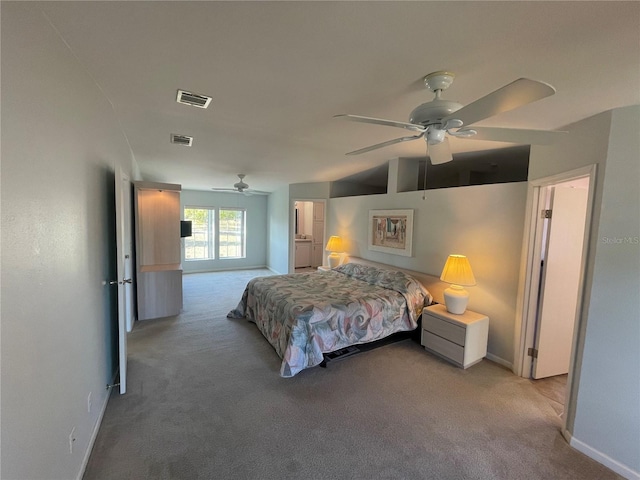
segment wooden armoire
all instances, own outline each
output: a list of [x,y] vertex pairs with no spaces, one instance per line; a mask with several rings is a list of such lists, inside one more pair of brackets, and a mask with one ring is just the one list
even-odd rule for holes
[[134,182],[137,284],[137,306],[138,320],[152,319],[176,315],[180,313],[182,306],[182,278],[180,228],[180,185],[151,182]]

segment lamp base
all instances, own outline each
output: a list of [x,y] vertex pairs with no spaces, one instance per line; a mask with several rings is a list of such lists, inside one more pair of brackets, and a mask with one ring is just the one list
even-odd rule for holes
[[339,265],[341,257],[338,253],[333,252],[328,255],[328,264],[331,269],[335,268]]
[[445,304],[447,311],[453,314],[464,314],[468,303],[469,297],[468,291],[461,286],[457,285],[452,285],[443,291],[444,294]]

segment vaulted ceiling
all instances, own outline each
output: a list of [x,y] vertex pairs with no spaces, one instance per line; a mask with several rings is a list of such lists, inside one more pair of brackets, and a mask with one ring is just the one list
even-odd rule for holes
[[[213,187],[229,187],[237,181],[236,173],[245,173],[252,188],[271,191],[288,183],[330,181],[381,165],[393,157],[425,157],[424,141],[407,142],[348,158],[343,153],[407,134],[400,129],[335,120],[334,114],[347,113],[406,121],[412,108],[433,98],[421,82],[425,74],[443,69],[456,73],[455,81],[442,97],[467,104],[522,76],[541,80],[556,87],[556,95],[483,121],[479,125],[554,130],[611,108],[640,103],[640,2],[394,2],[267,2],[151,2],[70,2],[25,2],[25,8],[39,8],[111,102],[145,179],[179,183],[185,188],[207,190]],[[211,106],[206,110],[175,103],[178,88],[213,97]],[[514,146],[510,144],[452,139],[453,153]],[[169,143],[172,132],[195,136],[192,148]]]

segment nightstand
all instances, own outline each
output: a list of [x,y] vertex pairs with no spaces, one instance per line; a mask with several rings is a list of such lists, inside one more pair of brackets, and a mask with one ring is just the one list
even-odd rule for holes
[[328,266],[318,266],[317,269],[318,271],[323,272],[329,271],[332,269]]
[[489,319],[486,315],[467,310],[461,316],[447,312],[445,305],[437,304],[423,309],[421,343],[427,350],[465,369],[479,362],[486,356],[488,335]]

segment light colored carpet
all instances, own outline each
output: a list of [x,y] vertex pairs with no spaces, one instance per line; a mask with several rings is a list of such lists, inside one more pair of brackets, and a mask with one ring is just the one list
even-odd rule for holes
[[562,416],[564,412],[564,407],[566,391],[567,379],[568,375],[564,374],[537,380],[530,380],[532,384],[541,395],[545,396],[558,415]]
[[138,323],[129,338],[129,387],[126,395],[112,394],[84,479],[449,479],[608,479],[621,478],[568,446],[559,433],[560,420],[546,399],[529,382],[486,360],[467,370],[459,369],[425,352],[419,344],[409,339],[330,363],[328,369],[311,368],[287,380],[278,376],[280,359],[252,322],[226,319],[227,312],[235,307],[249,278],[270,273],[264,269],[227,273],[192,274],[184,277],[184,311],[180,316]]

